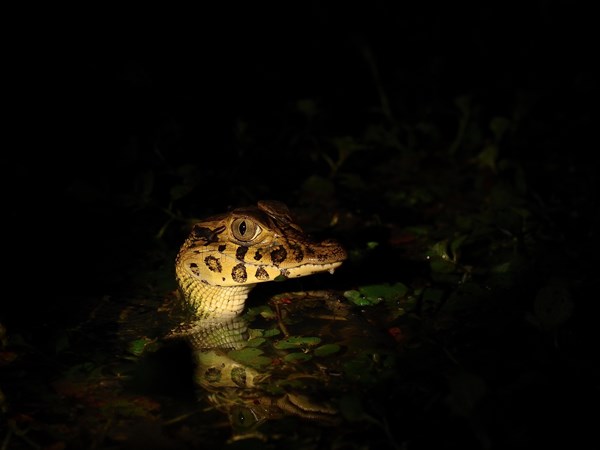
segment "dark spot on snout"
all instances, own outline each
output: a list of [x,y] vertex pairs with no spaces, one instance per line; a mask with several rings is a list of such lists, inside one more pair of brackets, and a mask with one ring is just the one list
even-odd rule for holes
[[304,254],[303,250],[301,246],[296,244],[290,244],[290,248],[292,252],[292,256],[295,262],[302,262],[304,258]]
[[219,259],[211,255],[212,256],[207,256],[204,261],[209,270],[216,272],[221,273],[222,269],[222,266]]
[[236,258],[241,261],[243,261],[248,250],[248,247],[240,246],[239,246],[236,251]]
[[189,266],[190,270],[194,275],[199,276],[200,272],[197,264],[195,263],[190,263]]
[[247,281],[247,274],[245,266],[242,262],[233,267],[231,274],[233,280],[239,283],[243,283]]
[[274,265],[277,266],[281,263],[286,260],[287,256],[287,252],[285,248],[283,246],[279,246],[279,247],[272,251],[271,250],[270,256],[271,254],[271,259]]
[[255,277],[260,280],[264,280],[265,281],[270,279],[270,277],[267,271],[262,267],[258,267],[255,274]]

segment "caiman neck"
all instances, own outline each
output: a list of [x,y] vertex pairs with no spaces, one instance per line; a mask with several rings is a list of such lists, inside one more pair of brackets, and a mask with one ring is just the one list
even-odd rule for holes
[[182,293],[186,302],[193,310],[196,317],[200,319],[215,317],[222,319],[233,317],[238,315],[243,311],[244,305],[249,293],[257,284],[251,284],[235,286],[216,286],[208,284],[194,277],[183,269],[177,268],[177,276]]

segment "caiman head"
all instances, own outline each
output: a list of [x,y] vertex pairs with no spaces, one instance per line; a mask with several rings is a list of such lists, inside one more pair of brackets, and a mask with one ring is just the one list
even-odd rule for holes
[[226,318],[235,316],[241,313],[250,290],[258,283],[305,276],[326,271],[333,272],[347,257],[345,250],[337,242],[330,240],[319,242],[310,239],[294,221],[286,205],[276,201],[259,201],[257,206],[238,208],[228,213],[208,218],[196,224],[181,248],[176,259],[176,274],[178,283],[185,300],[193,309],[198,318]]

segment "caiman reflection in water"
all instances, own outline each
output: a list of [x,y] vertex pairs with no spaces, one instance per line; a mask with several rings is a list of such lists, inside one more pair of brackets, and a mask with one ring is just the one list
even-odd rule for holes
[[340,419],[337,403],[340,393],[352,389],[352,384],[370,379],[373,370],[386,361],[366,348],[374,342],[363,322],[357,326],[350,320],[347,308],[333,295],[325,292],[286,294],[274,299],[269,306],[248,311],[242,315],[249,292],[259,283],[302,277],[325,272],[333,273],[348,256],[341,244],[332,240],[314,241],[304,233],[285,204],[275,201],[259,201],[256,206],[245,207],[205,219],[194,226],[178,253],[175,266],[177,279],[182,297],[194,320],[172,334],[183,336],[192,344],[196,362],[195,380],[208,392],[208,397],[215,407],[228,414],[236,436],[250,435],[265,421],[290,415],[322,423],[338,423]]
[[207,398],[214,407],[228,415],[234,439],[253,437],[264,438],[259,427],[266,421],[291,416],[325,426],[339,424],[343,419],[339,406],[340,399],[346,394],[359,392],[393,373],[394,360],[386,338],[367,323],[362,316],[355,314],[347,303],[329,291],[289,293],[274,297],[268,305],[251,309],[246,314],[226,319],[200,319],[173,332],[172,336],[185,337],[192,347],[196,366],[194,377],[197,385],[204,389],[201,395]]

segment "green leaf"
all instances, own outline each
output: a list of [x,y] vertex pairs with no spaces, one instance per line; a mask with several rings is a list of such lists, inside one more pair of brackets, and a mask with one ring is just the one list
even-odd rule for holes
[[359,287],[358,290],[352,290],[344,292],[345,297],[358,306],[370,306],[375,305],[384,301],[392,301],[404,297],[408,291],[408,289],[404,284],[400,283],[391,284],[388,283],[384,284],[376,284]]
[[500,116],[495,116],[490,122],[490,129],[494,135],[495,141],[498,142],[509,128],[511,124],[511,122],[508,118]]
[[281,332],[279,329],[275,328],[267,330],[264,331],[263,335],[266,339],[267,338],[279,335]]
[[312,355],[311,355],[307,353],[297,352],[293,352],[288,354],[282,359],[286,362],[300,362],[307,361],[311,359],[312,359]]
[[263,355],[263,351],[257,348],[250,347],[246,347],[238,350],[233,350],[228,353],[229,357],[243,365],[249,366],[260,369],[267,365],[271,364],[271,359]]
[[321,341],[321,339],[317,337],[288,337],[290,338],[283,339],[279,341],[274,344],[274,348],[282,350],[283,349],[293,349],[306,347],[310,347],[318,345]]
[[254,320],[259,315],[266,319],[274,319],[276,316],[275,312],[267,305],[263,305],[249,308],[246,314],[246,318],[250,321]]
[[359,306],[371,306],[373,303],[367,299],[363,297],[361,293],[359,291],[355,290],[351,290],[349,291],[345,291],[343,295],[349,300],[353,303]]
[[335,353],[339,352],[341,350],[341,346],[337,344],[324,344],[324,345],[317,347],[313,352],[315,356],[321,357],[328,356]]
[[457,269],[454,263],[448,260],[443,259],[439,257],[435,257],[430,259],[430,267],[433,273],[452,273]]
[[261,346],[265,341],[266,343],[266,339],[262,337],[256,337],[247,341],[246,346],[249,347],[253,347],[255,348]]
[[484,168],[488,168],[495,172],[498,155],[498,148],[496,144],[490,143],[484,147],[482,151],[476,157],[480,167]]
[[133,341],[128,344],[127,351],[130,353],[136,356],[140,356],[143,352],[145,348],[152,340],[146,337],[145,337]]
[[467,239],[467,235],[459,235],[459,236],[451,240],[450,243],[449,248],[453,262],[457,262],[459,258],[460,252],[460,250],[463,244],[466,240]]
[[428,252],[427,251],[427,256],[431,257],[431,258],[435,257],[439,257],[446,260],[450,259],[448,252],[448,240],[444,238],[444,240],[437,242],[431,246]]

